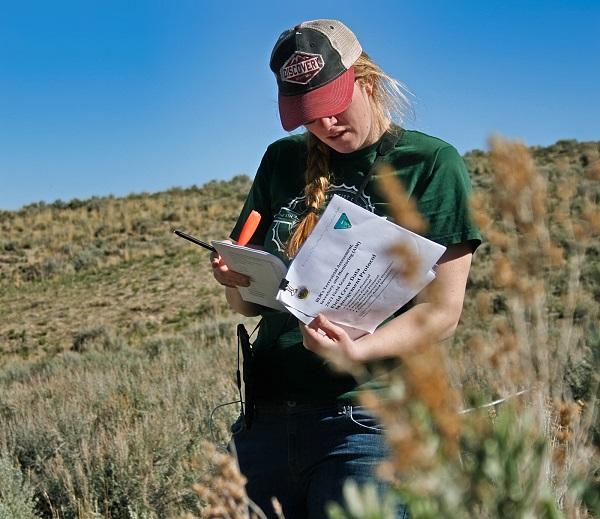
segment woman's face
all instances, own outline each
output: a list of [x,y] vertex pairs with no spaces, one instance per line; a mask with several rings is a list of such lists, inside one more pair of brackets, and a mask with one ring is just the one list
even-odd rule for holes
[[369,84],[362,85],[359,81],[355,81],[352,101],[346,110],[337,114],[317,119],[305,124],[305,128],[321,141],[340,153],[349,153],[367,146],[376,141],[378,137],[371,137],[371,131],[373,120],[370,99],[373,90]]

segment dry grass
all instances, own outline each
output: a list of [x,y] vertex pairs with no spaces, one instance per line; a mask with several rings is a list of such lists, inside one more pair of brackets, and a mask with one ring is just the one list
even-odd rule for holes
[[[36,489],[37,510],[46,517],[171,517],[195,505],[190,486],[203,474],[186,461],[204,454],[202,440],[210,438],[207,416],[226,397],[232,401],[236,394],[231,367],[235,361],[235,349],[232,343],[236,320],[219,318],[176,336],[158,336],[132,349],[123,339],[105,332],[92,333],[80,341],[79,351],[63,353],[50,360],[13,366],[3,371],[0,383],[10,391],[0,396],[0,453],[17,461]],[[220,413],[219,421],[231,422],[238,408],[234,406]]]
[[[231,461],[202,443],[210,437],[206,418],[216,404],[235,399],[233,325],[237,319],[228,312],[218,288],[210,283],[205,254],[169,235],[170,226],[179,226],[206,239],[226,235],[247,189],[248,179],[235,179],[230,183],[212,183],[204,187],[158,194],[32,206],[18,212],[0,214],[0,479],[0,518],[4,505],[14,519],[40,516],[58,518],[177,517],[189,515],[247,517],[243,482]],[[586,507],[598,506],[598,491],[591,486],[599,461],[590,441],[600,344],[598,311],[600,271],[598,242],[599,144],[562,141],[547,149],[533,149],[534,163],[521,145],[497,140],[494,155],[474,153],[466,157],[478,190],[486,195],[478,201],[477,214],[487,238],[476,256],[461,326],[452,344],[424,344],[418,355],[408,357],[392,379],[386,401],[367,393],[363,402],[380,414],[395,452],[380,472],[395,484],[393,495],[409,501],[414,517],[586,517]],[[332,510],[333,517],[389,517],[390,505],[373,502],[368,490],[348,489],[349,508]],[[460,415],[460,408],[476,406],[524,389],[529,391],[502,404]],[[236,407],[223,408],[217,429],[223,441]]]
[[174,190],[157,195],[133,196],[123,199],[110,198],[30,206],[18,212],[0,214],[0,304],[3,313],[0,322],[0,365],[25,357],[34,359],[69,349],[76,334],[91,328],[106,326],[119,330],[119,334],[134,344],[157,333],[170,333],[178,331],[214,312],[225,313],[225,303],[207,268],[207,255],[170,233],[171,226],[180,226],[207,239],[226,237],[249,180],[245,177],[237,177],[230,182],[214,182],[200,188]]

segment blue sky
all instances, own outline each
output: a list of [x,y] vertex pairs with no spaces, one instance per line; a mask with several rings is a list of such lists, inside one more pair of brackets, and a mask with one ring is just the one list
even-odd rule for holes
[[252,176],[268,143],[286,134],[279,125],[275,81],[268,67],[270,49],[281,31],[305,19],[340,18],[355,31],[364,48],[389,74],[403,81],[413,93],[416,118],[405,125],[451,141],[461,152],[486,146],[486,138],[493,132],[542,146],[563,138],[600,140],[600,42],[600,1],[489,1],[431,0],[426,2],[384,1],[245,1],[155,0],[0,1],[0,209],[14,209],[31,202],[162,190],[175,186],[185,187],[242,173]]

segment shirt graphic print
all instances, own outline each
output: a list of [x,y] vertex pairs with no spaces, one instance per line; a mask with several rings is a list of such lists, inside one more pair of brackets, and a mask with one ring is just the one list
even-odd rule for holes
[[[292,230],[297,223],[301,220],[307,209],[305,204],[306,196],[304,195],[293,199],[286,205],[282,207],[274,217],[271,232],[271,240],[276,250],[281,253],[285,250],[285,246]],[[370,196],[359,192],[356,186],[349,186],[345,184],[338,185],[330,185],[326,192],[326,205],[332,197],[336,194],[350,201],[371,212],[375,212],[375,207],[371,200]]]

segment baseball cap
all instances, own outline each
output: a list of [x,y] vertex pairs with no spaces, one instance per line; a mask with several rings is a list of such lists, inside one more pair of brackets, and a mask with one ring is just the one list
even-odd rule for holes
[[354,72],[353,65],[363,51],[356,37],[349,28],[337,20],[320,19],[304,22],[283,32],[275,44],[270,61],[270,67],[276,76],[279,93],[279,109],[282,126],[286,131],[290,131],[309,121],[339,113],[347,108],[352,99],[354,84]]

